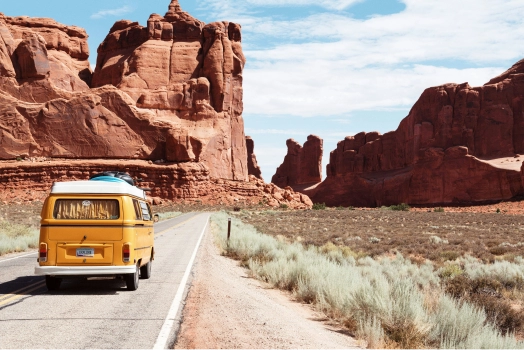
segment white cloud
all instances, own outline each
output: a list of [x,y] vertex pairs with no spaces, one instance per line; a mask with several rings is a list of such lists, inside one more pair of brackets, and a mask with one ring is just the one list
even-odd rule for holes
[[409,108],[426,88],[450,82],[462,83],[468,81],[473,87],[486,82],[491,78],[501,73],[504,69],[500,67],[494,67],[471,69],[454,69],[450,68],[418,65],[408,68],[367,67],[362,69],[357,69],[349,65],[342,69],[313,64],[306,61],[293,64],[284,62],[255,68],[245,72],[244,90],[245,112],[270,115],[286,115],[311,117],[343,115],[358,110],[374,110],[402,106]]
[[[465,0],[458,3],[454,0],[427,1],[405,0],[406,9],[400,13],[361,20],[338,14],[326,12],[292,21],[277,20],[250,16],[248,12],[242,14],[248,18],[247,25],[243,25],[244,38],[250,37],[245,52],[248,62],[245,74],[245,112],[269,115],[291,115],[308,117],[345,114],[351,111],[409,107],[416,101],[425,88],[452,82],[459,83],[468,82],[473,86],[482,85],[508,68],[510,64],[524,57],[524,49],[521,43],[524,36],[524,1],[504,0],[495,5],[475,0]],[[264,44],[256,45],[256,39],[262,39]],[[228,1],[229,7],[236,1]],[[266,49],[267,42],[273,43]]]
[[133,11],[133,9],[129,6],[126,5],[119,8],[113,9],[111,9],[101,10],[95,13],[90,16],[91,19],[100,19],[108,16],[117,17]]

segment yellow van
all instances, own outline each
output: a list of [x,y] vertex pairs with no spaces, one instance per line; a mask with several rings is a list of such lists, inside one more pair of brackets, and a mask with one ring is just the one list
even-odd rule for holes
[[48,197],[45,201],[42,209],[38,265],[35,269],[35,274],[45,276],[47,288],[51,290],[58,290],[63,278],[94,277],[112,277],[125,279],[128,291],[138,289],[139,278],[149,279],[151,275],[151,265],[154,258],[154,229],[151,208],[147,202],[144,190],[135,187],[132,182],[121,179],[117,175],[122,173],[105,173],[88,181],[63,182],[54,184]]

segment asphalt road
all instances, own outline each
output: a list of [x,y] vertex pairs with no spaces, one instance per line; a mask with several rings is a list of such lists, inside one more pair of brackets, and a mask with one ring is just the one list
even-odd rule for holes
[[59,291],[49,293],[45,287],[44,278],[33,275],[36,264],[36,253],[24,254],[0,258],[0,348],[52,348],[56,349],[71,348],[148,348],[169,346],[174,339],[173,326],[177,325],[175,316],[179,310],[176,300],[180,301],[182,293],[187,286],[188,265],[194,258],[197,247],[208,221],[209,214],[198,214],[192,213],[155,224],[156,239],[155,244],[156,253],[151,280],[141,280],[137,292],[127,292],[124,280],[65,280]]

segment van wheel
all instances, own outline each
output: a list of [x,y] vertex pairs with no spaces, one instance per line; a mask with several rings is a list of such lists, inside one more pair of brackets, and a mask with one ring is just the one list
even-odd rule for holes
[[136,266],[135,273],[125,275],[125,279],[127,288],[130,291],[134,291],[138,289],[139,281],[139,265],[137,264]]
[[149,279],[151,276],[152,263],[151,259],[148,263],[140,268],[140,275],[141,279]]
[[46,275],[46,286],[49,291],[54,291],[59,289],[61,284],[62,280],[61,278],[54,277]]

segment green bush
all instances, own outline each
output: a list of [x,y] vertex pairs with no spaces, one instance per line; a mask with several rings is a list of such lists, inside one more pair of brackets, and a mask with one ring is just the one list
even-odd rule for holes
[[411,208],[408,204],[404,203],[400,203],[402,204],[394,205],[390,206],[389,209],[395,211],[410,211]]
[[448,264],[438,270],[437,272],[440,277],[444,279],[451,279],[463,274],[464,272],[459,265],[453,264]]
[[324,203],[315,203],[314,205],[313,203],[312,209],[315,210],[325,210],[326,208],[326,204]]
[[279,209],[288,209],[289,208],[287,204],[281,203],[279,207],[281,208]]
[[434,212],[445,212],[445,209],[442,207],[436,207],[438,208],[434,208]]

